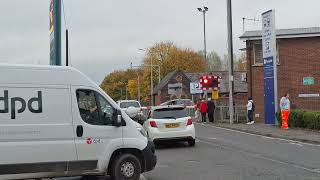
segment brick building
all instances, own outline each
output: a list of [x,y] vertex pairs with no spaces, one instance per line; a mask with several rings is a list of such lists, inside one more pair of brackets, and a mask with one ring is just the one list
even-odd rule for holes
[[[174,71],[167,74],[161,81],[158,85],[154,87],[153,94],[155,103],[153,104],[158,105],[164,102],[174,99],[199,99],[202,94],[196,94],[192,95],[190,92],[190,82],[198,83],[200,77],[206,73],[186,73],[179,71]],[[235,71],[234,74],[234,97],[236,105],[245,105],[247,101],[248,94],[246,78],[246,72],[239,71]],[[228,97],[229,93],[228,82],[228,71],[216,71],[211,74],[221,77],[220,86],[220,98],[217,102],[218,105],[228,105]]]
[[[320,110],[320,99],[319,95],[320,91],[320,30],[319,26],[314,28],[281,29],[276,31],[277,44],[278,80],[278,102],[285,92],[289,92],[292,105],[292,108],[311,110]],[[246,42],[247,68],[248,92],[255,102],[256,110],[256,118],[263,122],[264,112],[264,79],[261,38],[261,31],[247,31],[239,38]]]

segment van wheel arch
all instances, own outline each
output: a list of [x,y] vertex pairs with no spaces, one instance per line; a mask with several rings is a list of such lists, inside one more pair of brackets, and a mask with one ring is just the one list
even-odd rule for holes
[[141,166],[141,172],[142,174],[145,170],[145,160],[141,150],[132,148],[126,148],[122,149],[118,149],[112,153],[108,166],[107,173],[109,175],[111,175],[112,171],[112,165],[114,161],[115,160],[120,156],[123,154],[131,154],[135,156],[139,159]]

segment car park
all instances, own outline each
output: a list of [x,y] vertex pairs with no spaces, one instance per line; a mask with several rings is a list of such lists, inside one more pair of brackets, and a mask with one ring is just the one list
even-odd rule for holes
[[156,106],[151,108],[148,114],[148,118],[143,125],[149,138],[156,143],[159,142],[168,140],[187,141],[190,146],[195,146],[195,130],[193,122],[191,117],[187,115],[185,106],[173,105],[166,106]]

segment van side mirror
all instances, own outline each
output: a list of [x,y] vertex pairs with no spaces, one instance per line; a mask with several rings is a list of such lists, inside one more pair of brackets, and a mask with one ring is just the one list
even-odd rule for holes
[[118,127],[122,126],[122,117],[121,110],[116,110],[114,115],[115,119],[114,117],[114,123],[113,121],[114,126]]

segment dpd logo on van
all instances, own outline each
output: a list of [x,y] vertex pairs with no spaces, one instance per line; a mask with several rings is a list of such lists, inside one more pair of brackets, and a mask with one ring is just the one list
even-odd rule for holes
[[[16,110],[17,112],[18,113],[22,113],[28,108],[31,113],[42,113],[42,93],[41,91],[37,91],[38,97],[34,97],[27,101],[20,97],[11,97],[9,102],[9,95],[8,90],[4,90],[4,94],[2,98],[0,95],[0,103],[4,102],[4,108],[2,109],[0,109],[0,113],[9,113],[9,103],[10,101],[11,113],[11,119],[15,119],[16,117]],[[38,107],[37,108],[33,108],[32,104],[34,103],[37,103]],[[18,110],[16,107],[20,102],[20,107]]]
[[102,140],[99,138],[88,138],[87,137],[86,142],[88,145],[93,144],[98,144],[102,143]]

